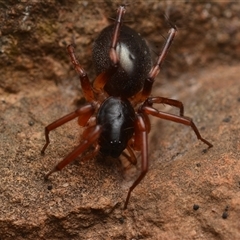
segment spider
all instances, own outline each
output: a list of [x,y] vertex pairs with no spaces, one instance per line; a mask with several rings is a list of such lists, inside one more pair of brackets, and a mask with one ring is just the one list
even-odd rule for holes
[[[46,142],[41,151],[43,155],[50,142],[49,135],[50,132],[71,120],[78,117],[78,122],[80,126],[85,127],[80,144],[61,161],[49,172],[45,176],[45,180],[53,173],[61,170],[80,155],[84,153],[90,146],[94,146],[94,150],[83,157],[89,159],[93,157],[100,152],[104,156],[110,156],[117,159],[122,153],[126,155],[132,164],[136,164],[137,160],[134,151],[141,151],[141,172],[140,174],[129,189],[124,205],[124,209],[126,209],[132,192],[145,176],[148,171],[149,160],[148,157],[148,135],[150,131],[150,124],[149,115],[190,126],[199,140],[200,140],[211,148],[213,145],[202,137],[191,118],[184,116],[184,107],[182,102],[172,99],[161,97],[150,97],[154,81],[159,72],[177,31],[176,26],[172,24],[162,50],[157,59],[156,63],[152,66],[151,62],[150,51],[146,43],[142,37],[132,29],[123,24],[123,17],[126,11],[126,5],[120,5],[117,11],[117,16],[114,24],[103,29],[93,45],[93,61],[97,75],[95,80],[92,85],[86,73],[78,61],[76,57],[73,45],[69,45],[67,48],[71,61],[76,71],[79,75],[81,85],[86,103],[75,111],[57,120],[45,127],[45,136]],[[179,108],[179,115],[172,114],[160,111],[153,107],[154,104],[165,104]],[[124,152],[126,149],[129,155]]]

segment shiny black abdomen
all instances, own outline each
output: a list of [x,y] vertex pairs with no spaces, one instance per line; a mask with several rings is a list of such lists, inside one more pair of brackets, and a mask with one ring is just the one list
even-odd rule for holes
[[[116,73],[112,75],[105,86],[104,90],[111,96],[119,96],[127,98],[132,96],[139,92],[143,86],[144,80],[147,76],[150,70],[151,66],[151,56],[150,51],[144,39],[136,32],[132,29],[124,25],[120,28],[120,36],[118,40],[117,49],[117,53],[120,60],[120,64],[118,68]],[[96,40],[93,47],[93,61],[97,75],[107,70],[111,64],[109,56],[110,45],[114,28],[115,26],[111,25],[102,30],[100,34]]]
[[97,116],[97,124],[102,125],[102,130],[101,134],[99,138],[100,152],[106,156],[110,156],[115,158],[120,156],[122,152],[127,146],[129,139],[133,136],[134,130],[134,125],[135,113],[133,108],[130,103],[127,99],[122,99],[118,97],[108,97],[103,103],[99,109]]

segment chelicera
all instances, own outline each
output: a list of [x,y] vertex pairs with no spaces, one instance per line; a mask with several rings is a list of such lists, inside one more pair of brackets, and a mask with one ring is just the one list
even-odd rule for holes
[[[75,54],[73,45],[69,45],[67,48],[72,63],[76,71],[79,75],[81,85],[86,103],[75,111],[57,120],[49,125],[45,129],[45,134],[46,142],[41,152],[43,155],[50,142],[49,137],[50,132],[71,120],[78,117],[78,122],[80,126],[85,127],[80,144],[52,169],[45,177],[46,180],[52,173],[62,170],[67,164],[73,161],[80,155],[86,151],[90,146],[94,146],[94,150],[83,157],[88,159],[94,157],[97,153],[115,158],[119,157],[126,149],[128,158],[132,164],[136,164],[137,160],[134,151],[141,151],[141,173],[133,183],[128,192],[124,207],[126,210],[131,193],[136,186],[140,183],[147,173],[149,161],[148,156],[148,135],[150,131],[150,126],[149,115],[190,126],[199,140],[206,144],[210,149],[213,145],[202,137],[193,121],[188,117],[184,116],[184,107],[181,101],[160,97],[150,97],[152,86],[176,34],[177,29],[172,24],[162,50],[157,59],[156,63],[152,66],[149,48],[141,36],[132,29],[123,24],[123,16],[126,10],[125,5],[121,5],[118,9],[115,23],[103,29],[99,36],[94,43],[93,52],[93,61],[98,75],[92,85],[86,73],[78,61]],[[165,104],[179,108],[179,115],[175,115],[157,110],[154,106],[156,104]]]

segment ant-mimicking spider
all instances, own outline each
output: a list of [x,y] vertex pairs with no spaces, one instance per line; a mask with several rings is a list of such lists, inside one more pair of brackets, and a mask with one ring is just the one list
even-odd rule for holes
[[[45,177],[46,180],[53,172],[59,171],[87,150],[91,145],[95,146],[93,151],[84,157],[88,159],[93,157],[99,152],[104,156],[119,157],[126,148],[129,154],[128,159],[133,165],[138,162],[133,150],[141,152],[141,173],[129,189],[124,206],[126,210],[132,190],[141,182],[148,170],[148,134],[150,131],[150,124],[149,115],[190,126],[199,140],[206,144],[210,149],[213,145],[202,137],[191,118],[184,116],[184,105],[179,101],[162,97],[150,97],[154,81],[159,72],[177,31],[176,26],[172,25],[161,53],[160,53],[154,66],[151,66],[151,60],[150,51],[144,39],[132,29],[123,24],[123,16],[126,10],[125,5],[121,5],[118,9],[115,23],[103,29],[94,44],[93,51],[93,60],[97,74],[97,76],[92,85],[86,73],[78,61],[75,54],[73,45],[69,45],[67,48],[72,63],[79,76],[86,103],[75,111],[57,120],[49,125],[45,129],[45,134],[46,142],[41,152],[43,155],[50,142],[49,137],[49,133],[53,130],[70,121],[77,117],[79,125],[85,128],[82,135],[81,143],[51,170]],[[176,107],[180,110],[179,115],[172,114],[157,110],[152,106],[155,104],[164,104]]]

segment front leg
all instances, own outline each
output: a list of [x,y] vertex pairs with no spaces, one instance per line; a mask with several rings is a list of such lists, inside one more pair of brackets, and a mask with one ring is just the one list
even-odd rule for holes
[[73,112],[69,114],[68,114],[61,118],[48,125],[49,126],[45,127],[45,138],[46,142],[44,146],[41,151],[42,156],[50,142],[49,135],[50,132],[55,129],[72,120],[77,117],[79,117],[79,124],[80,122],[81,126],[85,126],[89,119],[92,115],[94,113],[95,109],[91,103],[85,105]]
[[145,80],[143,88],[139,93],[134,96],[132,101],[133,103],[137,103],[145,101],[150,95],[152,91],[152,87],[156,77],[160,71],[163,63],[172,44],[174,38],[176,34],[177,30],[176,26],[172,25],[167,38],[165,42],[164,46],[161,53],[159,55],[156,62],[149,72],[148,76]]
[[134,189],[142,180],[145,176],[148,170],[148,125],[147,127],[144,119],[145,119],[142,114],[138,114],[136,115],[135,126],[135,134],[134,145],[135,145],[134,149],[137,150],[141,149],[141,172],[138,178],[137,178],[129,189],[126,200],[125,199],[124,209],[126,209],[130,198],[131,193]]
[[[81,154],[98,140],[99,137],[102,130],[101,126],[99,125],[95,125],[97,126],[92,126],[87,128],[86,130],[88,134],[87,135],[76,149],[75,149],[70,153],[61,161],[49,172],[45,175],[45,179],[49,179],[47,178],[53,173],[61,170],[67,165],[73,161]],[[95,154],[98,149],[96,146],[95,150],[97,150],[92,153]]]
[[204,138],[203,139],[198,129],[194,123],[191,118],[184,116],[179,116],[172,114],[160,111],[159,111],[151,106],[142,105],[141,111],[145,113],[146,114],[150,115],[163,119],[179,123],[186,125],[191,127],[194,132],[199,140],[200,140],[207,145],[208,145],[208,148],[210,148],[214,146]]
[[151,97],[146,100],[144,104],[148,106],[152,106],[154,103],[161,104],[165,104],[171,106],[173,106],[179,108],[179,114],[180,116],[184,116],[184,108],[183,103],[177,100],[161,97]]
[[125,13],[125,5],[123,5],[118,8],[117,17],[115,21],[114,31],[113,32],[110,45],[109,56],[111,63],[110,68],[98,75],[94,82],[93,86],[96,92],[101,93],[108,80],[110,79],[112,75],[114,75],[118,68],[119,62],[119,58],[116,50],[118,41],[119,41],[120,29],[121,25],[123,21],[123,16]]
[[114,30],[111,42],[109,55],[111,60],[114,67],[117,67],[119,63],[119,59],[116,51],[117,45],[119,38],[120,33],[120,29],[123,19],[123,15],[124,15],[126,11],[125,9],[125,5],[121,5],[118,9],[117,15],[118,14],[116,19],[115,22]]
[[67,48],[67,50],[69,54],[71,61],[76,71],[79,75],[81,85],[83,93],[83,94],[85,98],[88,102],[93,102],[94,100],[94,95],[93,90],[89,79],[87,75],[87,74],[78,61],[74,51],[74,48],[72,44],[70,44]]

